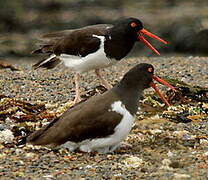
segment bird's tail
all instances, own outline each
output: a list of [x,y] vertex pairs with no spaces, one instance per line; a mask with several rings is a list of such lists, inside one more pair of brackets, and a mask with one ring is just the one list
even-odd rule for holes
[[53,143],[50,141],[52,140],[53,142],[54,138],[50,135],[52,134],[48,133],[50,131],[50,127],[54,125],[58,120],[60,118],[56,118],[48,124],[44,126],[40,129],[34,132],[27,137],[26,142],[27,143],[29,143],[35,145],[45,145]]
[[61,61],[55,54],[52,54],[49,58],[42,60],[33,65],[33,68],[36,69],[41,67],[44,68],[51,69],[58,65]]

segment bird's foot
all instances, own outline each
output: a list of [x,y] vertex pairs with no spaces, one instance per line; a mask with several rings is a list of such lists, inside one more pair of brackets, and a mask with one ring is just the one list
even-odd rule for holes
[[73,99],[73,103],[74,105],[82,101],[82,98],[79,96],[75,96],[74,101]]
[[105,88],[109,90],[110,89],[113,87],[111,84],[106,81],[105,83],[103,82],[102,84]]
[[112,86],[109,82],[108,84],[108,81],[105,80],[102,76],[100,72],[100,69],[96,69],[95,72],[96,75],[99,79],[102,85],[109,90],[110,88],[111,90]]
[[127,149],[132,148],[132,145],[126,142],[122,142],[120,145],[120,149],[121,148]]

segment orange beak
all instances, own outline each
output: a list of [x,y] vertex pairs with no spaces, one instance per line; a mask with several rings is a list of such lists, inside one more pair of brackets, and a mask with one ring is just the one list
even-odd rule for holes
[[161,42],[165,44],[168,44],[168,42],[151,33],[143,28],[143,29],[137,32],[138,36],[138,39],[141,41],[149,48],[155,53],[158,55],[160,55],[160,54],[148,41],[144,38],[143,34],[148,36]]
[[[155,83],[151,82],[150,85],[155,91],[162,100],[167,106],[171,106],[170,105],[163,95],[161,94]],[[164,85],[170,88],[174,91],[176,91],[176,89],[168,83],[160,78],[154,75],[153,76],[152,78],[156,81],[159,82]]]

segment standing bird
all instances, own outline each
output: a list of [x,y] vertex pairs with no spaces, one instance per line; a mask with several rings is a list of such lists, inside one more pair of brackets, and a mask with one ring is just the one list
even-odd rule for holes
[[[27,142],[36,145],[46,145],[52,148],[59,147],[65,147],[72,151],[78,149],[85,152],[91,152],[96,151],[102,153],[113,152],[128,135],[132,127],[138,107],[138,101],[142,96],[143,90],[151,86],[155,89],[157,93],[159,92],[156,86],[153,82],[154,79],[174,90],[176,89],[163,80],[153,74],[154,70],[153,65],[141,63],[137,65],[127,72],[118,84],[103,94],[94,96],[86,101],[79,104],[72,108],[67,110],[62,116],[56,119],[32,134],[27,138]],[[168,105],[167,100],[160,94],[159,94],[164,102]]]
[[144,29],[141,21],[135,18],[127,18],[116,22],[114,25],[108,24],[103,24],[87,26],[79,29],[68,30],[46,34],[42,36],[42,44],[39,49],[32,52],[35,53],[47,53],[51,55],[47,60],[42,60],[32,66],[36,69],[40,67],[49,68],[47,69],[54,68],[58,63],[62,62],[68,67],[76,72],[75,77],[75,89],[76,95],[74,101],[75,104],[81,100],[80,96],[79,85],[80,73],[86,72],[90,70],[95,70],[95,73],[100,80],[102,85],[104,85],[109,90],[112,86],[100,75],[100,69],[110,66],[121,60],[123,58],[129,53],[133,46],[136,41],[142,41],[146,45],[154,52],[159,55],[159,53],[142,35],[146,35],[159,41],[167,45],[167,42],[163,40]]

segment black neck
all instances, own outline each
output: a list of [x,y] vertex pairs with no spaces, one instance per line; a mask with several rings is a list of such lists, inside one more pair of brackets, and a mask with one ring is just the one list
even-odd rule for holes
[[143,92],[138,89],[140,88],[135,88],[135,86],[133,87],[129,87],[124,84],[120,83],[118,83],[112,90],[119,96],[119,100],[120,98],[123,104],[124,102],[126,109],[127,107],[127,109],[132,115],[136,114],[137,110],[138,110],[138,102],[141,97]]
[[132,49],[135,42],[135,41],[132,37],[127,35],[125,31],[122,29],[117,29],[111,28],[113,29],[109,29],[105,37],[106,39],[104,49],[107,56],[107,57],[112,58],[118,60],[120,60],[128,54],[131,50]]

